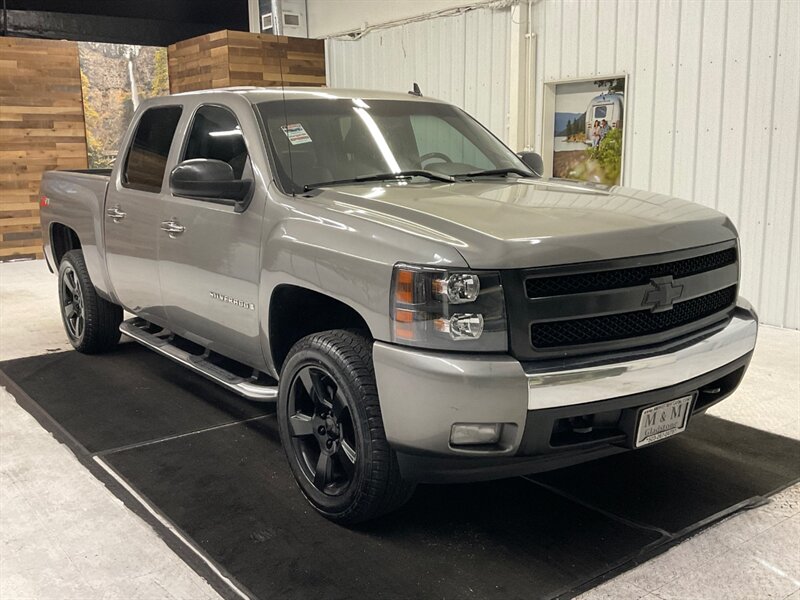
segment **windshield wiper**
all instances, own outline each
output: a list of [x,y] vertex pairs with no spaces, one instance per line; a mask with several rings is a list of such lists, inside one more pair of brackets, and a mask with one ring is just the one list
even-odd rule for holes
[[425,177],[432,180],[451,183],[455,181],[454,177],[425,170],[406,170],[404,171],[394,172],[360,176],[354,178],[328,181],[304,185],[304,191],[308,191],[316,188],[353,183],[399,179],[407,179],[413,177]]
[[519,168],[515,168],[502,168],[477,171],[455,175],[455,177],[464,178],[487,176],[493,176],[515,174],[525,177],[534,177],[533,173]]

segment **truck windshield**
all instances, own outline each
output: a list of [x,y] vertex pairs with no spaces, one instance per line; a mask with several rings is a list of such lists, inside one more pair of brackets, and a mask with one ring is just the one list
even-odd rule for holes
[[295,99],[263,102],[256,105],[266,129],[266,136],[277,167],[277,174],[285,191],[297,193],[324,185],[398,178],[420,178],[424,181],[447,181],[459,178],[508,175],[533,176],[520,159],[477,122],[462,111],[450,105],[433,102],[393,100],[366,100],[355,99]]

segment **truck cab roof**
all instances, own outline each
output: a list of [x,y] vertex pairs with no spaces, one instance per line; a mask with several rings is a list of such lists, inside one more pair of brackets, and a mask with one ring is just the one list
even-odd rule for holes
[[252,103],[283,99],[334,99],[390,100],[397,100],[415,102],[443,102],[433,98],[398,92],[390,92],[361,89],[328,88],[320,87],[275,87],[237,86],[184,92],[172,95],[177,97],[201,95],[211,97],[221,94],[233,94],[244,97]]

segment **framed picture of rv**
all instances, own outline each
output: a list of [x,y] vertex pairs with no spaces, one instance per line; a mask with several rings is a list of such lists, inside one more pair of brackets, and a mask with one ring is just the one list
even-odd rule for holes
[[620,185],[623,178],[627,75],[614,75],[607,77],[549,83],[545,84],[545,121],[543,125],[543,154],[549,174],[554,178],[589,182],[610,185]]

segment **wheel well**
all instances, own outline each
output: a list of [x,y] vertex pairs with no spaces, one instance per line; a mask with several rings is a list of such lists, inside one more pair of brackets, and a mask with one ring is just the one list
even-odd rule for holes
[[51,238],[53,255],[57,268],[60,263],[65,253],[71,250],[80,249],[81,245],[80,241],[75,231],[65,225],[58,223],[53,223],[51,230]]
[[270,304],[268,325],[271,352],[275,368],[279,372],[292,346],[302,338],[316,332],[337,329],[355,329],[362,330],[371,337],[368,325],[358,312],[344,303],[329,296],[304,288],[288,284],[280,286],[274,290]]

